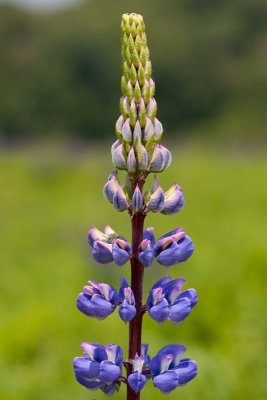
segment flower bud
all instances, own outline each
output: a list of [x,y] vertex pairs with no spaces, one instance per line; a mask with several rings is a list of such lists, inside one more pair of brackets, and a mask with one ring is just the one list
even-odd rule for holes
[[134,212],[136,212],[140,211],[143,206],[143,201],[141,192],[138,186],[139,185],[137,185],[134,192],[132,199],[132,208]]
[[128,206],[128,204],[126,196],[123,190],[122,189],[121,185],[119,185],[116,192],[115,193],[113,199],[113,205],[116,210],[120,212],[120,211],[124,211]]
[[137,115],[136,104],[134,98],[133,98],[131,102],[131,104],[129,114],[131,126],[134,127],[137,119]]
[[124,119],[122,115],[118,118],[118,119],[115,126],[115,130],[117,135],[119,139],[122,139],[122,128],[124,123]]
[[157,104],[154,98],[150,98],[148,102],[148,104],[146,108],[146,113],[147,117],[148,117],[152,120],[153,120],[156,114],[157,108]]
[[136,354],[133,367],[133,373],[128,376],[128,383],[131,388],[137,393],[141,391],[146,383],[146,379],[144,375],[142,373],[143,366],[145,359],[145,358],[142,354],[140,357]]
[[148,155],[146,150],[144,146],[145,145],[141,145],[141,148],[140,159],[138,159],[138,170],[141,171],[145,171],[147,170],[148,160]]
[[108,182],[104,185],[103,192],[104,197],[110,202],[113,203],[113,198],[116,191],[119,185],[118,176],[117,178],[118,173],[117,170],[115,171],[113,171],[109,178]]
[[144,140],[145,142],[149,140],[154,134],[154,129],[153,125],[151,121],[147,116],[146,118],[146,122],[144,132]]
[[136,159],[133,146],[132,146],[128,155],[127,164],[127,169],[129,173],[133,173],[136,172]]
[[119,239],[114,239],[114,243],[112,251],[113,259],[116,265],[121,266],[126,263],[129,259],[129,255],[131,248],[131,246],[126,241]]
[[128,142],[132,142],[132,133],[130,123],[130,118],[128,118],[123,125],[122,130],[122,136],[124,140]]
[[154,118],[154,137],[156,142],[158,143],[160,140],[162,136],[163,132],[163,128],[161,122],[156,118]]
[[142,134],[140,124],[140,123],[137,119],[135,126],[133,134],[133,140],[134,144],[136,140],[137,139],[141,140],[142,138]]
[[164,163],[163,169],[165,170],[166,169],[170,166],[172,159],[170,151],[168,149],[161,145],[159,145],[159,148],[163,155],[163,158],[165,162]]
[[158,212],[162,210],[164,206],[164,194],[162,189],[160,185],[159,185],[155,191],[150,195],[149,200],[147,204],[147,206],[150,210],[154,212]]
[[144,267],[148,267],[152,264],[154,256],[154,252],[152,248],[150,240],[146,239],[144,239],[139,246],[138,250],[139,256],[139,260],[143,265]]
[[184,199],[183,193],[181,189],[177,183],[174,183],[170,189],[164,194],[165,198],[164,202],[164,206],[161,212],[166,215],[172,215],[180,211],[183,207],[185,202]]
[[143,236],[144,239],[148,239],[151,243],[152,246],[156,245],[155,244],[154,229],[153,227],[149,227],[144,231]]
[[113,151],[112,156],[112,161],[116,168],[119,169],[126,169],[126,164],[125,159],[123,153],[123,144],[119,144]]
[[110,262],[113,260],[112,253],[112,245],[108,243],[106,243],[98,240],[94,242],[93,246],[93,250],[92,254],[94,259],[99,263],[103,263],[102,264]]
[[149,170],[155,172],[161,172],[163,169],[165,164],[165,160],[161,151],[159,147],[159,145],[155,145],[151,161],[149,166]]
[[138,116],[140,123],[141,128],[144,128],[146,123],[146,110],[143,98],[141,97],[140,103],[139,107]]

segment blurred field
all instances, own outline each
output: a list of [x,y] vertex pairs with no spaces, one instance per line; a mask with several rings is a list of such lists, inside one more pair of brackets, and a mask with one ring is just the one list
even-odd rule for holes
[[[106,267],[95,265],[85,239],[88,229],[93,223],[102,229],[107,221],[117,230],[121,230],[129,238],[129,218],[125,213],[117,214],[102,196],[102,188],[112,167],[108,151],[110,143],[104,143],[102,149],[95,147],[76,151],[60,147],[38,146],[2,152],[0,164],[1,213],[0,230],[1,237],[0,324],[1,343],[0,354],[0,400],[105,399],[101,392],[89,393],[74,380],[72,369],[72,357],[82,354],[78,344],[83,341],[121,344],[126,354],[128,328],[123,326],[116,313],[102,322],[90,320],[75,309],[76,296],[89,278],[111,283],[117,287],[119,275],[129,277],[129,264],[120,269],[112,265]],[[197,143],[181,148],[171,148],[175,160],[168,171],[160,177],[165,190],[176,179],[183,189],[187,200],[183,212],[172,217],[153,215],[147,218],[147,226],[154,225],[157,237],[181,224],[193,239],[196,249],[194,256],[185,264],[170,271],[156,264],[146,271],[146,293],[156,279],[170,272],[173,277],[184,276],[188,279],[185,288],[196,287],[199,295],[199,304],[182,326],[176,327],[168,323],[161,327],[144,316],[144,342],[150,342],[150,356],[167,343],[181,343],[189,347],[186,355],[198,361],[199,374],[196,380],[169,395],[168,399],[199,400],[262,400],[267,398],[266,376],[267,368],[263,358],[266,353],[266,276],[267,252],[266,248],[267,160],[263,153],[212,148]],[[151,381],[144,388],[142,399],[162,399],[163,395],[154,388]],[[125,399],[125,388],[123,387],[116,399]]]

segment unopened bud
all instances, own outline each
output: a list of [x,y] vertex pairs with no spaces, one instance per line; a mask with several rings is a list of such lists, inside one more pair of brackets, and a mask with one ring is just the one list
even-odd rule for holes
[[149,167],[149,170],[155,172],[160,172],[163,170],[165,163],[165,159],[164,161],[163,155],[158,145],[155,145],[154,147],[154,151],[152,157]]
[[134,41],[132,36],[130,33],[128,40],[129,49],[131,53],[132,53],[135,46],[134,45]]
[[150,88],[149,83],[146,79],[142,90],[142,95],[144,99],[145,104],[147,105],[150,97]]
[[154,134],[155,142],[159,142],[162,136],[163,132],[163,128],[161,122],[156,118],[154,118]]
[[135,123],[137,119],[137,114],[136,105],[134,99],[132,99],[129,113],[130,121],[132,127],[136,126],[135,125]]
[[138,116],[140,123],[141,128],[145,128],[144,127],[146,123],[146,110],[144,101],[142,97],[141,98],[141,99],[138,112]]
[[124,123],[124,119],[122,115],[118,118],[118,119],[115,126],[115,130],[117,135],[119,139],[122,139],[122,128]]
[[137,51],[140,52],[141,48],[142,42],[141,38],[139,34],[137,34],[135,40],[135,46]]
[[134,65],[134,64],[131,65],[130,74],[130,78],[132,85],[135,85],[137,78],[137,74],[136,69]]
[[141,141],[142,137],[141,126],[140,128],[140,123],[137,119],[135,126],[133,134],[133,140],[134,144],[137,138],[138,139]]
[[136,212],[140,211],[143,205],[143,201],[141,192],[138,186],[139,185],[137,185],[134,192],[132,199],[132,207],[134,212]]
[[128,155],[127,164],[127,169],[129,173],[133,173],[136,172],[136,159],[133,146],[132,146]]
[[126,164],[123,152],[123,144],[119,144],[118,147],[116,147],[112,153],[112,161],[113,163],[117,169],[126,169]]
[[156,116],[157,108],[157,104],[155,99],[153,98],[149,98],[148,104],[146,110],[146,115],[152,120],[154,120],[155,114]]
[[128,208],[128,204],[126,196],[120,185],[119,185],[116,192],[115,193],[113,199],[113,204],[114,208],[118,211],[123,211]]
[[154,136],[154,127],[151,121],[147,116],[146,118],[146,122],[144,132],[144,141],[148,141],[152,136],[153,134]]
[[145,67],[145,75],[146,79],[148,79],[149,80],[151,76],[151,69],[152,71],[151,61],[147,61]]
[[130,123],[130,118],[128,118],[123,125],[122,130],[122,136],[124,140],[128,142],[132,142],[132,133]]

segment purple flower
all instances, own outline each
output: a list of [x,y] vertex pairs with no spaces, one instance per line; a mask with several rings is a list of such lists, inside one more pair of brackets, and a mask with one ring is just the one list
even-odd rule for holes
[[164,204],[160,212],[166,215],[172,215],[180,211],[183,207],[185,202],[182,190],[181,189],[177,183],[174,183],[169,190],[165,193],[164,194]]
[[146,239],[150,240],[152,246],[153,248],[155,244],[154,229],[153,227],[149,227],[144,231],[143,236],[143,238]]
[[93,317],[101,320],[106,318],[109,315],[114,312],[119,300],[118,294],[114,288],[110,285],[93,281],[88,281],[89,285],[83,287],[83,292],[78,295],[76,306],[83,313],[89,317],[93,318]]
[[89,230],[87,237],[88,242],[91,247],[93,247],[93,251],[92,254],[95,260],[100,263],[106,263],[114,261],[119,267],[128,261],[131,249],[130,245],[123,236],[117,233],[107,224],[103,233],[94,226]]
[[131,289],[128,285],[126,278],[122,277],[121,279],[120,277],[121,287],[119,293],[119,301],[122,303],[119,308],[119,314],[121,319],[126,323],[130,321],[135,317],[136,313],[135,302],[134,295]]
[[95,390],[100,389],[107,394],[107,393],[112,394],[115,387],[118,386],[116,381],[121,374],[121,367],[123,359],[123,354],[121,348],[113,344],[104,346],[94,343],[82,343],[81,346],[84,351],[84,357],[76,357],[73,362],[73,365],[75,376],[78,382],[90,390]]
[[114,193],[113,200],[113,205],[115,209],[115,210],[120,212],[126,210],[128,206],[128,203],[126,195],[121,186],[120,184],[117,188],[116,192]]
[[113,244],[112,253],[113,259],[116,265],[121,266],[126,263],[129,259],[129,255],[131,250],[131,248],[130,244],[126,241],[122,239],[113,239]]
[[155,245],[154,250],[157,261],[161,264],[165,266],[170,267],[176,264],[180,264],[186,261],[192,254],[194,250],[194,246],[190,237],[186,235],[185,231],[182,230],[182,228],[177,228],[172,231],[166,234],[159,239]]
[[154,253],[153,249],[151,245],[151,241],[148,239],[144,239],[139,246],[138,250],[139,256],[139,260],[144,266],[145,267],[149,267],[152,263],[154,257]]
[[181,293],[182,287],[185,281],[185,278],[178,278],[174,280],[169,276],[165,276],[154,284],[150,292],[146,303],[150,317],[157,321],[161,325],[167,318],[172,323],[179,326],[189,314],[198,301],[195,289],[190,289]]
[[144,375],[142,373],[143,365],[145,361],[145,356],[143,355],[139,356],[136,354],[133,367],[133,373],[129,375],[128,380],[128,382],[131,388],[137,393],[137,392],[141,391],[146,383],[146,379]]
[[110,202],[113,203],[113,199],[115,192],[116,192],[119,185],[118,175],[118,171],[116,170],[109,175],[108,182],[104,185],[103,192],[104,197]]
[[181,359],[182,356],[186,349],[186,347],[177,344],[164,346],[151,361],[151,371],[154,385],[161,390],[162,394],[168,394],[178,386],[184,385],[191,380],[197,375],[197,365],[195,361],[188,359]]

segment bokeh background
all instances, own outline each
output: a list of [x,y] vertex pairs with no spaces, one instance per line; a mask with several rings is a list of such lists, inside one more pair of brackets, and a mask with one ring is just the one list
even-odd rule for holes
[[[123,12],[140,12],[145,19],[155,82],[159,117],[165,128],[163,143],[173,152],[173,164],[160,178],[165,191],[176,179],[184,190],[187,206],[176,216],[150,215],[145,226],[154,226],[157,237],[181,225],[193,239],[196,249],[194,256],[184,265],[167,270],[155,263],[145,274],[145,296],[156,279],[171,273],[173,277],[183,276],[187,278],[186,288],[196,287],[200,303],[181,327],[165,323],[162,328],[145,315],[143,336],[144,342],[149,342],[151,357],[167,343],[179,343],[188,346],[187,356],[198,361],[199,375],[193,382],[169,395],[168,399],[201,400],[262,400],[267,398],[266,340],[267,336],[266,304],[267,146],[266,130],[267,114],[267,6],[266,0],[145,0],[127,1],[93,0],[89,1],[55,0],[1,0],[0,5],[0,85],[1,89],[0,106],[0,228],[1,268],[0,291],[0,400],[105,399],[103,392],[91,393],[74,381],[71,358],[81,354],[80,342],[120,343],[126,355],[128,327],[123,325],[116,313],[102,322],[88,319],[75,309],[76,296],[89,278],[119,286],[119,276],[129,277],[129,264],[121,268],[97,265],[92,259],[85,235],[92,223],[102,229],[107,222],[130,238],[130,223],[126,213],[116,213],[102,196],[102,187],[112,169],[109,146],[115,141],[114,124],[119,114],[120,80],[120,19]],[[143,398],[164,399],[163,395],[149,382],[143,390]],[[114,399],[125,399],[124,386]]]

